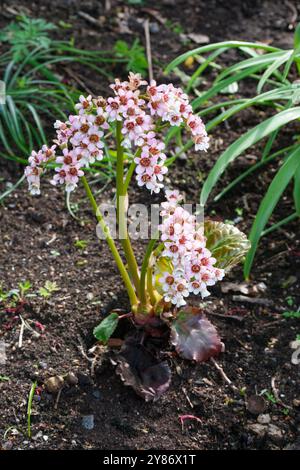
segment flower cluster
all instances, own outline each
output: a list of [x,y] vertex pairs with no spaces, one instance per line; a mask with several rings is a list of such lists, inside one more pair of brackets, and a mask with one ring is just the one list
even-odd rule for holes
[[116,96],[112,98],[108,98],[108,104],[107,109],[109,121],[123,121],[121,132],[123,136],[123,147],[130,148],[133,146],[137,147],[136,156],[134,160],[136,164],[136,178],[139,186],[144,186],[152,192],[159,192],[163,186],[162,182],[164,176],[168,170],[164,163],[167,157],[163,152],[165,146],[163,142],[158,139],[154,131],[155,127],[152,117],[146,113],[145,99],[141,99],[139,87],[148,83],[140,79],[138,75],[130,74],[129,81],[120,82],[118,79],[111,86]]
[[29,190],[32,195],[36,195],[40,194],[40,177],[43,172],[43,167],[47,162],[55,157],[55,153],[56,145],[53,145],[50,149],[45,145],[43,145],[42,149],[37,152],[33,151],[32,152],[28,160],[29,165],[25,167],[25,172],[24,172],[28,182]]
[[200,294],[202,298],[210,295],[207,288],[223,278],[224,274],[224,270],[214,267],[216,259],[212,257],[211,253],[206,247],[206,241],[203,231],[203,227],[197,227],[196,221],[196,217],[192,215],[180,205],[182,198],[178,191],[166,191],[166,195],[167,201],[162,204],[161,216],[163,217],[163,221],[160,227],[161,233],[161,240],[164,245],[162,256],[167,258],[171,262],[172,270],[165,272],[159,280],[163,290],[165,300],[172,303],[178,307],[186,304],[185,298],[192,294]]
[[193,141],[194,141],[196,150],[202,150],[207,151],[209,144],[209,139],[203,123],[200,117],[193,114],[191,105],[189,103],[188,97],[181,88],[176,88],[171,84],[162,84],[158,86],[156,85],[156,81],[152,80],[147,88],[149,99],[148,105],[151,115],[160,117],[163,121],[167,121],[172,126],[178,126],[185,124],[187,129],[191,132]]
[[[171,84],[157,86],[155,81],[151,81],[150,85],[137,74],[130,73],[127,81],[115,80],[111,87],[115,95],[106,100],[102,96],[94,99],[90,95],[86,97],[80,96],[79,103],[74,106],[78,114],[69,116],[67,122],[56,121],[54,125],[56,133],[55,145],[59,147],[61,152],[56,159],[55,175],[52,180],[52,184],[65,184],[66,190],[70,191],[75,190],[79,177],[84,175],[84,168],[98,161],[103,159],[104,137],[105,130],[110,129],[113,122],[119,123],[121,144],[123,148],[134,152],[132,156],[135,165],[136,179],[139,186],[144,186],[152,192],[159,192],[163,186],[164,176],[167,172],[165,146],[158,134],[167,122],[171,126],[184,124],[191,133],[196,150],[206,150],[208,146],[208,139],[203,122],[198,116],[193,114],[187,97],[180,88],[176,88]],[[45,153],[43,149],[37,153],[33,153],[31,158],[37,157],[38,163],[26,168],[25,172],[32,194],[39,194],[39,178],[48,159],[44,158]],[[140,88],[147,85],[146,91],[142,94]]]

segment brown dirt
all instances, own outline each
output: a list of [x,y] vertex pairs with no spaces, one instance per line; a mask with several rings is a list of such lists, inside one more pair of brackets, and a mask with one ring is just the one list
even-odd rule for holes
[[[16,288],[19,281],[30,280],[35,293],[47,280],[56,281],[60,290],[44,301],[40,296],[30,297],[20,312],[24,319],[37,321],[46,327],[40,338],[35,338],[25,329],[22,349],[18,348],[20,320],[16,313],[0,311],[0,340],[7,344],[7,364],[0,369],[0,375],[9,376],[9,381],[0,381],[1,398],[0,413],[0,444],[3,448],[46,449],[275,449],[299,445],[300,428],[299,397],[299,367],[290,363],[292,351],[288,344],[300,333],[298,319],[282,319],[282,312],[289,309],[296,310],[300,302],[298,276],[300,268],[299,224],[296,222],[264,239],[260,246],[252,276],[253,284],[266,283],[266,291],[256,294],[255,299],[266,299],[262,305],[234,301],[232,292],[223,295],[218,286],[204,306],[207,314],[218,328],[227,350],[216,359],[241,393],[237,395],[224,382],[212,363],[198,365],[185,362],[171,355],[168,359],[173,371],[172,385],[165,396],[155,403],[145,403],[129,389],[123,386],[109,364],[96,369],[96,375],[92,378],[89,364],[78,349],[81,344],[86,352],[94,343],[91,330],[112,307],[126,308],[126,297],[106,245],[98,242],[88,206],[82,201],[78,214],[82,222],[73,221],[66,210],[62,192],[46,185],[41,198],[31,198],[23,188],[14,192],[0,209],[0,281],[5,289]],[[272,39],[274,44],[291,43],[293,34],[288,30],[291,12],[286,2],[229,2],[203,2],[166,0],[150,6],[173,23],[181,24],[184,31],[208,34],[212,41],[233,38],[264,40]],[[9,2],[10,7],[28,9],[32,13],[52,20],[59,11],[60,18],[74,23],[78,45],[90,46],[90,36],[95,47],[107,46],[119,38],[116,15],[124,10],[124,2],[113,2],[111,13],[104,14],[102,2],[88,1],[80,2],[80,9],[94,16],[105,16],[103,29],[95,28],[77,16],[78,2],[52,1],[46,8],[43,2]],[[188,200],[197,200],[202,179],[222,150],[244,130],[260,120],[264,115],[248,111],[241,118],[231,121],[229,130],[220,128],[213,135],[213,145],[207,156],[199,158],[191,154],[188,161],[179,161],[173,170],[172,185],[185,192]],[[242,219],[238,225],[242,230],[248,230],[262,195],[270,180],[273,172],[261,172],[256,179],[248,179],[218,206],[210,205],[208,212],[216,211],[218,217],[232,219],[236,217],[235,208],[243,208]],[[246,409],[245,399],[264,390],[272,394],[271,377],[275,377],[280,399],[290,408],[266,399],[267,410],[276,433],[256,435],[251,427],[258,419]],[[153,51],[157,69],[184,49],[176,33],[159,23],[159,36],[152,35]],[[42,389],[45,378],[71,371],[78,375],[79,385],[64,389],[56,410],[55,398]],[[26,437],[26,409],[29,390],[34,379],[40,388],[34,399],[32,425],[33,441]],[[140,8],[130,8],[133,34],[125,38],[143,37],[135,19],[149,15]],[[289,191],[277,209],[274,219],[286,216],[291,200]],[[228,181],[248,163],[242,157],[225,176]],[[81,418],[86,415],[94,415],[95,428],[89,431],[83,428]],[[187,421],[182,429],[178,417],[183,414],[193,414],[200,418],[201,422]],[[242,272],[239,268],[226,279],[236,283],[242,282]],[[104,86],[89,76],[88,85],[100,93]],[[148,194],[134,189],[130,198],[148,200]],[[2,1],[1,26],[8,21],[7,5]],[[88,240],[88,246],[82,251],[73,245],[76,239]],[[101,197],[109,200],[112,191],[109,187]],[[77,203],[83,195],[79,190],[73,198]],[[4,178],[11,179],[7,170],[3,168]],[[180,15],[184,4],[185,16]]]

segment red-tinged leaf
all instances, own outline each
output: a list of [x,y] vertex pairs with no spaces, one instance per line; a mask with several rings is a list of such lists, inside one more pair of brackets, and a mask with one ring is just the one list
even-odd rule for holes
[[116,372],[121,378],[125,385],[131,386],[135,391],[139,395],[147,401],[156,401],[169,387],[171,379],[171,371],[167,362],[159,359],[158,345],[149,340],[142,345],[142,332],[133,336],[129,336],[124,343],[119,354],[116,357],[117,364]]
[[213,325],[199,309],[188,307],[179,312],[176,319],[171,328],[171,341],[179,355],[185,359],[194,360],[198,362],[202,362],[207,360],[211,357],[218,355],[221,351],[222,345],[221,341],[216,329]]

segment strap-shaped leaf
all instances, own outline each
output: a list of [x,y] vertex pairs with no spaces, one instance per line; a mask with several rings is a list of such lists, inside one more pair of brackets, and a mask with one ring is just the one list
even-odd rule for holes
[[297,147],[288,157],[278,171],[271,183],[260,205],[249,236],[251,247],[248,253],[245,261],[244,270],[245,277],[248,279],[259,240],[264,229],[277,203],[288,184],[295,174],[299,167],[300,163],[300,147]]
[[300,218],[300,163],[299,161],[299,165],[295,173],[294,180],[294,189],[293,193],[294,201],[295,208],[298,215]]
[[234,266],[243,260],[243,259],[250,248],[250,243],[245,234],[231,224],[225,224],[221,222],[209,220],[204,221],[204,233],[207,240],[206,242],[206,246],[217,260],[216,267],[224,269],[228,271]]
[[198,362],[202,362],[207,360],[211,357],[218,355],[222,348],[222,343],[215,327],[198,308],[191,307],[187,307],[179,312],[176,320],[171,327],[171,341],[179,355],[184,358],[190,360],[194,360]]
[[247,149],[276,130],[289,122],[300,118],[300,107],[294,107],[281,112],[259,124],[243,135],[227,148],[227,149],[219,158],[207,178],[202,189],[200,199],[200,204],[204,206],[213,188],[220,177],[230,163]]
[[169,73],[177,67],[188,58],[197,54],[200,55],[209,52],[213,51],[213,50],[226,47],[227,48],[242,48],[246,47],[250,48],[259,49],[271,52],[281,51],[279,50],[281,49],[261,43],[259,43],[240,41],[225,41],[202,46],[182,54],[176,58],[170,63],[168,65],[165,70],[165,73]]
[[258,85],[257,90],[259,94],[263,88],[269,77],[273,74],[285,63],[289,61],[289,60],[293,55],[293,50],[290,50],[277,59],[266,69],[259,82]]

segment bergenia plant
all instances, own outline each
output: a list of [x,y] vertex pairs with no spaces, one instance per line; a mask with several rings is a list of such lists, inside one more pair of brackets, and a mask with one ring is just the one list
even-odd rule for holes
[[[222,279],[227,271],[241,260],[249,248],[249,243],[245,235],[233,226],[210,220],[203,220],[184,206],[182,197],[176,189],[164,189],[164,177],[168,170],[168,161],[164,138],[165,132],[172,126],[182,126],[191,134],[196,150],[206,151],[210,143],[202,119],[194,114],[186,93],[170,84],[157,85],[153,80],[149,85],[137,74],[130,73],[128,81],[116,80],[111,87],[115,96],[104,98],[81,97],[76,107],[77,114],[70,116],[67,122],[55,121],[56,139],[50,148],[44,145],[40,151],[32,153],[25,171],[31,194],[40,194],[40,176],[54,167],[53,185],[63,185],[68,193],[75,190],[78,184],[82,183],[91,206],[118,268],[128,294],[131,308],[125,315],[114,311],[93,330],[96,338],[106,345],[115,344],[111,338],[121,318],[130,318],[134,327],[123,340],[121,348],[113,357],[117,372],[125,383],[132,386],[136,392],[147,400],[155,400],[169,387],[171,373],[167,361],[163,359],[162,351],[169,341],[181,357],[200,362],[218,354],[223,347],[216,329],[206,317],[201,308],[187,305],[188,298],[193,294],[203,299],[209,295],[211,286]],[[127,191],[134,173],[138,186],[146,188],[152,194],[164,190],[164,200],[160,207],[160,220],[147,246],[142,264],[138,266],[129,235],[126,216],[129,205]],[[110,155],[116,154],[116,209],[119,239],[125,256],[124,261],[117,248],[111,228],[96,201],[85,175],[86,171],[103,159],[105,149],[110,148]]]

